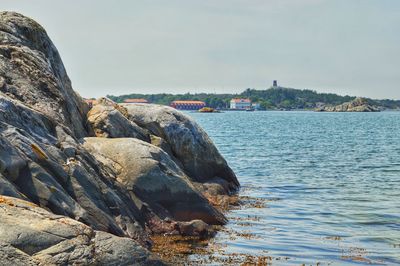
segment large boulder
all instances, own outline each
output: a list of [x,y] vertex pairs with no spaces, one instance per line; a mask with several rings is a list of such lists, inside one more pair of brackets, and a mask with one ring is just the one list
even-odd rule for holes
[[7,265],[164,265],[133,239],[115,236],[105,232],[97,231],[75,220],[61,216],[55,215],[29,202],[10,197],[0,196],[0,265]]
[[165,139],[171,148],[173,154],[182,164],[184,170],[193,181],[202,183],[211,181],[217,178],[221,178],[227,182],[228,192],[233,192],[239,187],[239,183],[234,173],[220,154],[215,146],[207,134],[194,120],[182,113],[170,107],[151,104],[125,104],[124,107],[128,110],[129,118],[138,125],[147,129],[153,134],[163,139]]
[[[104,103],[90,114],[91,120],[87,121],[88,107],[73,90],[59,55],[43,28],[32,20],[14,12],[0,12],[0,204],[0,264],[22,265],[75,264],[100,264],[114,265],[151,263],[146,249],[151,247],[150,233],[200,234],[208,230],[208,224],[225,224],[225,217],[212,206],[196,188],[200,186],[212,186],[222,182],[231,192],[238,187],[236,178],[207,136],[197,125],[176,120],[169,121],[166,132],[173,131],[173,127],[179,127],[179,134],[155,134],[153,130],[136,123],[137,118],[119,105]],[[102,137],[125,137],[125,139],[82,140],[95,132]],[[160,149],[147,142],[158,143]],[[196,147],[206,151],[194,151]],[[183,140],[173,140],[174,136]],[[196,163],[190,165],[192,158]],[[187,144],[190,148],[185,150]]]
[[129,138],[137,138],[150,143],[150,137],[147,131],[141,128],[133,122],[124,116],[125,111],[120,109],[124,107],[121,107],[115,104],[100,100],[89,112],[87,116],[88,117],[88,121],[93,129],[95,134],[97,137],[116,138],[126,137]]
[[193,186],[188,178],[174,162],[169,155],[159,148],[150,144],[134,138],[85,138],[84,147],[92,153],[96,158],[107,166],[113,169],[118,182],[151,207],[152,211],[156,213],[161,219],[170,218],[179,221],[189,221],[195,219],[200,219],[209,224],[222,224],[226,222],[225,217],[209,204],[208,200],[204,198],[200,192]]
[[126,189],[113,182],[114,178],[111,173],[101,167],[100,163],[75,141],[68,130],[62,125],[40,113],[12,99],[0,92],[0,174],[8,187],[0,190],[3,195],[17,196],[14,189],[18,189],[18,193],[35,203],[50,210],[56,214],[68,216],[83,222],[98,230],[103,230],[121,236],[128,236],[138,239],[146,245],[148,239],[144,232],[143,227],[145,222],[135,202],[128,193]]
[[70,82],[58,53],[51,41],[42,27],[32,20],[14,12],[0,12],[0,170],[2,187],[0,194],[22,197],[56,214],[68,216],[90,225],[95,229],[112,233],[119,236],[128,236],[136,239],[145,246],[149,246],[150,242],[145,229],[145,220],[137,206],[138,202],[130,196],[127,190],[115,183],[113,175],[82,147],[77,140],[88,135],[86,127],[86,114],[89,108],[78,95],[72,90]]

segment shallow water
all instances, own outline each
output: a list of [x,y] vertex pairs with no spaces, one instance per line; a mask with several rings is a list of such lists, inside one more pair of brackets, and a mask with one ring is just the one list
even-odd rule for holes
[[255,197],[265,202],[265,206],[256,206],[252,205],[229,212],[230,221],[225,230],[217,234],[216,238],[211,242],[221,250],[213,255],[222,257],[234,253],[242,253],[257,256],[268,256],[273,265],[289,264],[324,265],[343,265],[378,264],[387,265],[400,264],[400,112],[362,113],[270,112],[226,112],[213,114],[201,113],[189,113],[207,132],[237,175],[242,185],[241,195]]

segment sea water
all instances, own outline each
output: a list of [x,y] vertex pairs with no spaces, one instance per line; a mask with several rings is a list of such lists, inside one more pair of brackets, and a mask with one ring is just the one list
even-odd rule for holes
[[[265,111],[245,112],[232,111],[223,113],[189,113],[206,131],[237,175],[242,187],[240,194],[244,198],[248,197],[262,200],[266,206],[247,206],[228,212],[229,224],[211,241],[222,248],[225,256],[236,253],[258,256],[270,256],[270,262],[274,265],[318,265],[353,265],[374,264],[389,265],[400,264],[400,112],[360,113],[348,113],[286,112]],[[236,232],[233,238],[229,232]]]

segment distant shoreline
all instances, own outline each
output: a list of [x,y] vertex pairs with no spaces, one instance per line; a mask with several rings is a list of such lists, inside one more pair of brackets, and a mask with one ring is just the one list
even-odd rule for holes
[[[107,95],[107,97],[116,102],[121,104],[124,100],[131,99],[143,99],[150,103],[165,105],[169,105],[174,101],[180,100],[203,101],[207,107],[224,110],[230,107],[230,101],[235,98],[241,98],[250,99],[252,103],[258,103],[261,109],[268,110],[312,110],[326,106],[334,106],[355,100],[357,96],[344,96],[333,93],[319,93],[313,90],[305,89],[296,89],[276,86],[261,90],[251,89],[247,89],[240,93],[223,93],[219,94],[215,93],[199,93],[173,94],[169,93],[147,94],[137,94],[135,93],[117,96],[113,95]],[[392,110],[400,110],[400,100],[390,99],[378,99],[364,98],[372,105],[376,106],[383,110],[387,109]]]
[[[316,111],[313,109],[296,109],[284,110],[270,109],[268,110],[255,110],[255,112],[305,112],[324,113],[356,113],[358,112],[345,111],[341,112],[323,111],[325,112]],[[237,111],[240,112],[244,112],[247,110],[229,109],[220,109],[220,111],[225,112],[225,111],[229,112],[233,112]],[[380,112],[400,112],[400,109],[385,109]],[[188,110],[178,110],[181,111],[190,111]]]

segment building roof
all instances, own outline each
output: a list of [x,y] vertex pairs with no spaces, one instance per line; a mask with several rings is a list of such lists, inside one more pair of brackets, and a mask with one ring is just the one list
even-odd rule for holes
[[130,99],[126,99],[122,102],[127,103],[149,103],[148,100],[141,98],[132,98]]
[[231,102],[240,103],[251,103],[251,100],[249,99],[237,98],[235,98],[231,100]]
[[170,104],[194,104],[199,105],[197,104],[205,105],[205,102],[201,101],[184,100],[183,100],[178,100],[174,101]]
[[84,99],[84,101],[88,104],[95,104],[98,102],[94,99]]

